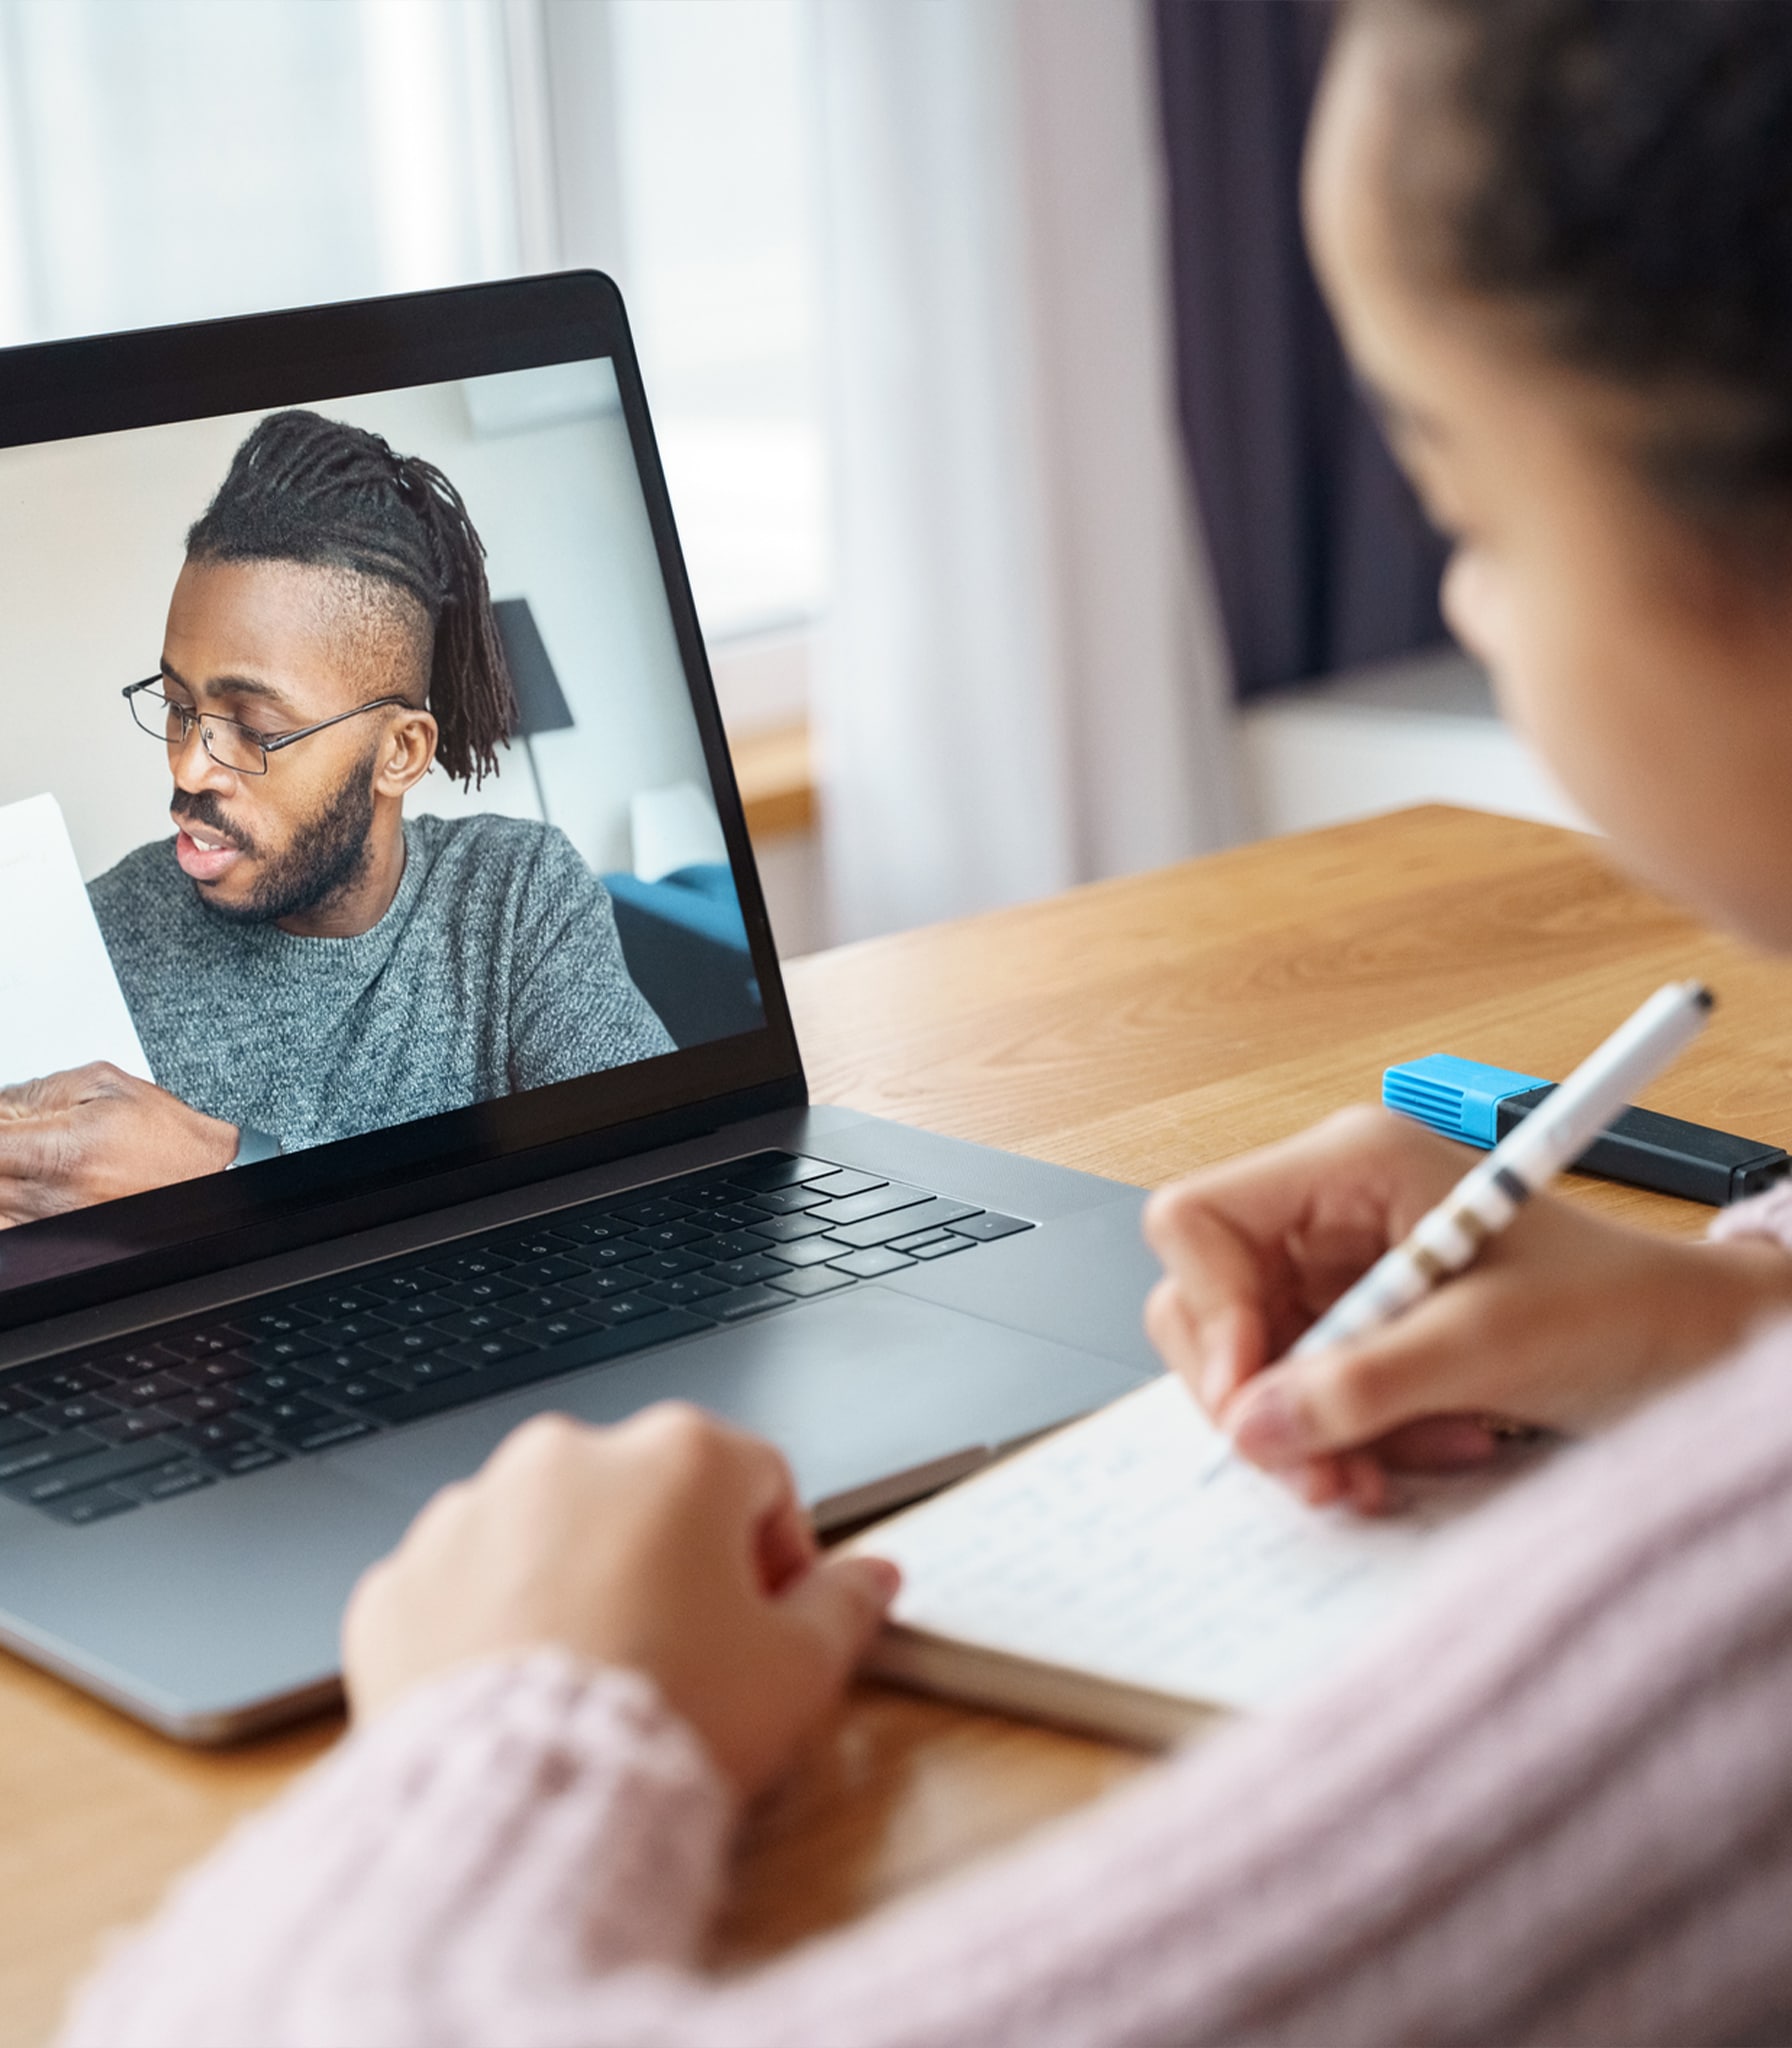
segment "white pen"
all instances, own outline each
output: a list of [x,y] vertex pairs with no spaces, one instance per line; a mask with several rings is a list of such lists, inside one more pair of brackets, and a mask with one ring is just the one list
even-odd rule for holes
[[1526,1117],[1301,1337],[1289,1355],[1297,1356],[1375,1329],[1398,1316],[1441,1281],[1468,1266],[1484,1243],[1511,1223],[1521,1206],[1585,1151],[1633,1097],[1689,1044],[1706,1023],[1715,998],[1701,983],[1690,981],[1663,986]]

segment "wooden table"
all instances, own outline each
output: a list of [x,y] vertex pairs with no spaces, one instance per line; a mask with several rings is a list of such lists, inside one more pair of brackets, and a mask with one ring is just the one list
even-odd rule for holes
[[[1649,1096],[1656,1107],[1774,1140],[1792,1137],[1792,970],[1716,937],[1609,873],[1594,842],[1550,828],[1435,807],[1252,847],[979,919],[841,949],[794,965],[789,979],[815,1096],[1137,1183],[1152,1183],[1294,1130],[1342,1103],[1374,1097],[1383,1065],[1443,1049],[1557,1077],[1659,982],[1694,972],[1712,981],[1723,1004],[1709,1034]],[[323,1723],[226,1755],[180,1751],[38,1673],[0,1657],[0,2042],[39,2041],[103,1931],[147,1910],[167,1879],[337,1737]],[[732,1962],[777,1950],[1088,1798],[1140,1766],[1129,1752],[866,1686],[746,1833],[735,1902],[718,1936],[717,1957]],[[1577,1198],[1671,1232],[1696,1233],[1710,1212],[1628,1190],[1582,1184]]]

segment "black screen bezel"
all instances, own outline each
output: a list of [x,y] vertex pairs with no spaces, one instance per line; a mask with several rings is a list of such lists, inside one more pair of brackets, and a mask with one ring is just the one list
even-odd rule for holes
[[0,1231],[0,1330],[672,1142],[808,1098],[801,1062],[622,300],[608,276],[586,271],[0,350],[0,449],[375,393],[597,357],[611,360],[765,1009],[763,1028],[609,1071]]

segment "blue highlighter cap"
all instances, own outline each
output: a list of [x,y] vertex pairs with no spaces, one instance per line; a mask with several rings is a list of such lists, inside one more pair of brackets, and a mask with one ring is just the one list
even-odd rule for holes
[[1452,1138],[1489,1148],[1497,1141],[1497,1107],[1505,1099],[1551,1085],[1546,1080],[1449,1055],[1439,1054],[1389,1067],[1383,1074],[1382,1099],[1386,1107],[1426,1124]]

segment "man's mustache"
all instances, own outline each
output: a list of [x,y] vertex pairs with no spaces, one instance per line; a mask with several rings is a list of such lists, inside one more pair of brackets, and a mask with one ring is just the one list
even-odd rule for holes
[[170,817],[179,827],[194,824],[217,834],[239,850],[252,855],[257,850],[252,837],[237,827],[225,816],[214,792],[203,790],[193,793],[178,792],[170,806]]

